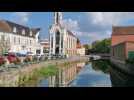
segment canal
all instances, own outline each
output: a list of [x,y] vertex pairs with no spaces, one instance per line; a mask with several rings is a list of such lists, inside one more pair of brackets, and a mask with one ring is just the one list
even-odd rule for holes
[[110,61],[106,60],[97,60],[99,61],[85,62],[81,62],[69,65],[65,67],[62,66],[58,68],[58,70],[57,74],[53,76],[49,76],[48,78],[42,80],[38,83],[38,87],[111,87],[130,86],[134,86],[134,78],[131,76],[127,75],[123,73],[111,66]]

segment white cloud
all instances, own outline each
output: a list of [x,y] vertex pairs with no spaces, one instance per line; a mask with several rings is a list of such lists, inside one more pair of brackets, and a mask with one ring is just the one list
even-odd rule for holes
[[29,20],[29,18],[31,14],[30,12],[17,12],[13,13],[11,18],[13,19],[10,19],[20,24],[23,24],[24,25],[25,23],[26,25]]
[[134,13],[132,12],[86,12],[87,17],[88,17],[90,22],[93,24],[101,26],[106,26],[109,25],[107,26],[112,25],[120,25],[123,21],[127,20],[132,19],[134,18]]
[[62,25],[69,30],[75,31],[80,29],[79,28],[78,21],[76,20],[69,19],[65,19],[62,21]]
[[115,26],[122,25],[131,25],[128,23],[126,24],[126,22],[133,20],[134,20],[134,12],[85,12],[82,14],[81,15],[78,20],[79,31],[76,33],[77,35],[78,36],[84,39],[84,38],[88,39],[89,38],[88,42],[89,41],[91,41],[100,40],[111,36],[112,29],[112,25],[117,25]]

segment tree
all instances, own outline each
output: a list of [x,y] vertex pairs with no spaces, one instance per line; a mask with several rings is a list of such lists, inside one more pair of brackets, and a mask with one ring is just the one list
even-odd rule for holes
[[85,54],[88,55],[89,53],[89,51],[91,47],[89,44],[84,44],[83,46],[85,49]]
[[2,54],[6,52],[8,52],[10,46],[9,42],[10,40],[5,38],[5,35],[2,35],[0,39],[0,54]]
[[93,47],[92,49],[97,53],[110,53],[110,51],[111,39],[104,39],[101,41],[97,41],[93,44],[92,48]]
[[87,50],[91,47],[87,44],[85,44],[83,45],[86,50]]

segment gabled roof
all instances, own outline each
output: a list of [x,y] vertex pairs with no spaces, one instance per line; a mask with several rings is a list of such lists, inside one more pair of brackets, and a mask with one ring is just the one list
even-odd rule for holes
[[68,34],[74,37],[76,37],[71,31],[67,30]]
[[112,29],[112,35],[134,35],[134,26],[113,26]]
[[[4,20],[0,20],[0,31],[11,33],[15,33],[13,31],[14,27],[16,27],[16,33],[14,34],[22,35],[22,30],[26,30],[25,31],[26,34],[22,36],[34,37],[36,36],[34,35],[36,35],[39,30],[40,32],[40,28],[31,28],[18,24],[15,23],[10,21]],[[31,36],[30,36],[30,32],[31,30],[33,35]]]

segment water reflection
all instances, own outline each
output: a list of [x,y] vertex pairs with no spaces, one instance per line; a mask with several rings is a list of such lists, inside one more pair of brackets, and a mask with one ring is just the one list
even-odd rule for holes
[[[86,65],[85,66],[78,75],[76,79],[72,82],[72,86],[75,87],[110,87],[111,85],[110,77],[109,74],[105,74],[104,72],[105,72],[104,68],[105,69],[109,67],[105,66],[106,68],[101,67],[102,64],[99,62],[98,64],[95,60],[94,62],[90,62]],[[101,69],[102,68],[104,69]]]
[[113,88],[114,87],[125,87],[134,86],[134,76],[132,76],[122,72],[115,68],[111,67],[110,68],[110,76]]
[[[108,87],[106,86],[111,86],[111,83],[109,74],[107,74],[108,72],[108,67],[107,65],[108,63],[100,61],[100,62],[96,63],[98,62],[82,62],[75,64],[70,65],[65,67],[64,66],[60,68],[59,69],[59,70],[56,76],[51,76],[46,80],[42,80],[40,84],[40,86],[47,87],[84,87],[99,86]],[[103,63],[105,64],[102,64]]]
[[125,74],[122,72],[116,69],[112,66],[111,65],[110,61],[106,60],[97,60],[99,61],[85,62],[81,62],[76,64],[72,64],[67,66],[64,66],[60,67],[58,72],[56,76],[50,76],[50,77],[46,79],[41,81],[39,84],[39,86],[44,87],[109,87],[114,86],[112,87],[129,86],[134,86],[134,76],[132,76]]
[[42,80],[40,84],[40,86],[47,87],[67,87],[68,86],[69,87],[71,82],[73,81],[76,76],[85,65],[85,62],[81,62],[83,63],[72,64],[64,67],[64,66],[59,68],[58,73],[57,72],[56,76],[51,76],[46,80]]
[[109,69],[111,66],[110,61],[108,60],[98,60],[96,61],[92,61],[92,68],[97,71],[101,71],[107,74],[109,73]]

